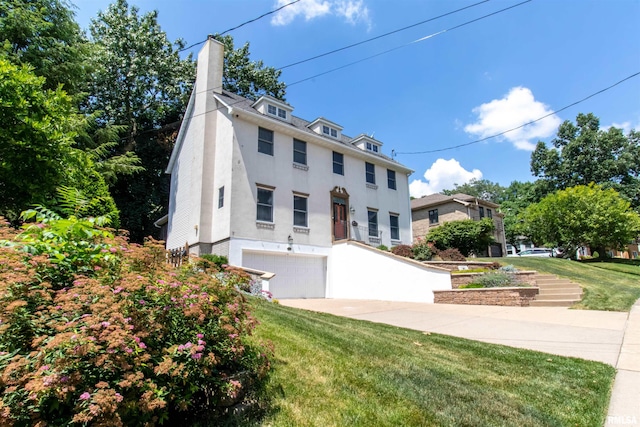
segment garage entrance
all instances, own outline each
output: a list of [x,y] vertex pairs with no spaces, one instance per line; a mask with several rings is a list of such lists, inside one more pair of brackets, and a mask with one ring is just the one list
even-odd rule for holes
[[270,290],[274,297],[279,299],[288,298],[325,298],[326,272],[326,257],[285,254],[269,252],[243,251],[243,266],[250,268],[275,273],[275,277],[270,280]]

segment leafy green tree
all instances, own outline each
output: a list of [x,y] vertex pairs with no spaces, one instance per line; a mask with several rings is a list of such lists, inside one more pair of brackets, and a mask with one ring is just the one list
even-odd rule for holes
[[[84,145],[97,159],[98,168],[112,186],[112,192],[120,210],[123,227],[129,230],[132,241],[141,242],[147,236],[157,232],[152,223],[165,213],[168,199],[168,178],[164,173],[180,121],[180,116],[185,110],[195,76],[195,64],[190,55],[182,60],[177,51],[185,46],[181,39],[171,43],[157,21],[157,11],[141,14],[138,8],[131,6],[124,0],[117,0],[104,12],[99,13],[90,26],[91,39],[95,45],[93,61],[97,64],[91,77],[91,97],[86,111],[99,115],[98,127],[89,131]],[[114,179],[124,173],[136,173],[128,179]]]
[[282,72],[272,67],[266,67],[261,60],[255,61],[251,61],[249,57],[249,44],[247,41],[241,48],[235,49],[233,39],[230,35],[221,36],[216,34],[214,38],[224,44],[224,50],[225,54],[223,76],[223,88],[229,91],[250,99],[256,100],[264,94],[283,100],[285,99],[286,84],[279,81]]
[[503,191],[503,199],[500,205],[500,210],[504,215],[504,225],[506,242],[516,246],[522,236],[527,237],[526,232],[523,226],[523,222],[521,215],[529,205],[539,202],[544,195],[543,193],[544,189],[539,185],[539,181],[531,182],[526,182],[514,181]]
[[449,196],[457,193],[461,193],[473,196],[477,198],[499,204],[504,200],[505,188],[498,183],[495,183],[485,179],[474,179],[462,185],[458,184],[454,184],[454,188],[450,190],[443,190],[441,193]]
[[5,55],[0,56],[0,214],[15,222],[21,211],[35,204],[47,204],[53,198],[57,187],[68,185],[81,190],[92,203],[91,215],[111,215],[115,225],[119,224],[117,210],[102,178],[97,172],[90,157],[84,152],[74,147],[75,130],[84,126],[84,118],[78,114],[71,97],[59,87],[55,90],[44,90],[45,78],[36,76],[27,65],[18,66],[9,62]]
[[74,18],[70,4],[65,0],[0,0],[0,45],[4,44],[3,50],[9,54],[9,59],[16,64],[30,64],[34,69],[34,73],[45,78],[44,88],[54,90],[61,84],[68,94],[74,95],[84,90],[88,63],[87,58],[89,46]]
[[127,0],[117,0],[104,12],[99,12],[96,18],[92,20],[89,29],[94,46],[92,61],[95,65],[91,78],[91,96],[89,100],[89,112],[100,111],[104,113],[101,117],[104,122],[127,126],[125,136],[129,146],[126,151],[132,149],[136,138],[140,133],[159,128],[167,123],[167,117],[175,116],[175,112],[182,112],[187,102],[195,75],[195,65],[190,55],[184,59],[179,58],[178,50],[184,47],[184,42],[180,39],[171,43],[157,21],[157,10],[140,16],[138,7],[128,5]]
[[598,185],[590,184],[576,186],[561,190],[547,196],[538,203],[528,207],[523,216],[525,226],[534,242],[548,246],[564,248],[566,253],[574,254],[579,247],[587,246],[598,252],[602,257],[606,252],[606,248],[621,248],[640,235],[640,215],[632,210],[629,202],[624,199],[613,188],[606,189]]
[[600,129],[599,119],[591,113],[587,114],[578,114],[575,124],[570,121],[566,121],[560,125],[556,137],[552,142],[553,148],[547,148],[544,142],[539,142],[531,158],[531,170],[534,176],[540,177],[541,184],[545,185],[548,192],[591,183],[599,184],[606,188],[613,188],[629,201],[634,208],[640,208],[640,134],[633,130],[626,137],[621,130],[613,127],[606,130]]
[[479,221],[467,220],[451,221],[429,231],[424,240],[433,243],[437,249],[444,250],[450,248],[456,248],[466,257],[472,253],[479,254],[487,250],[488,246],[494,242],[493,233],[495,229],[493,221],[487,217]]

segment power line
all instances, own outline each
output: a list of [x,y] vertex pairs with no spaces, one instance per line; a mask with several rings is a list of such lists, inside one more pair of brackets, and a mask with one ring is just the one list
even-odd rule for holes
[[361,41],[353,44],[329,51],[312,57],[289,64],[277,69],[279,70],[283,70],[287,68],[314,60],[322,57],[348,49],[357,46],[397,33],[409,29],[444,17],[487,2],[491,0],[484,0],[477,3],[452,11],[417,23],[398,29]]
[[589,95],[586,97],[545,115],[537,119],[528,122],[521,125],[487,137],[466,143],[448,147],[432,150],[416,152],[396,152],[396,154],[414,155],[421,154],[426,154],[451,150],[471,145],[497,137],[532,124],[579,104],[593,97],[611,89],[626,81],[639,75],[640,75],[640,72],[637,72],[607,87]]
[[341,66],[294,82],[287,85],[287,88],[300,83],[325,75],[348,67],[374,58],[422,41],[426,40],[439,35],[443,33],[451,31],[492,16],[523,5],[532,1],[533,0],[526,0],[522,2],[499,10],[452,27],[404,44],[387,50]]
[[[300,1],[301,0],[295,0],[271,11],[265,13],[261,15],[256,18],[246,21],[243,23],[234,27],[217,34],[221,36],[227,33],[259,20],[267,16],[277,12]],[[178,53],[189,49],[199,45],[207,41],[209,39],[205,39],[205,40],[195,43],[187,47],[181,49],[177,51]]]

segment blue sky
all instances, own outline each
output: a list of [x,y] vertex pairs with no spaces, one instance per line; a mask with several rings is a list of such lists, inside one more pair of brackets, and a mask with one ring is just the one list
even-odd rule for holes
[[[412,196],[418,196],[451,188],[474,177],[487,179],[507,186],[512,180],[531,181],[530,154],[538,139],[549,143],[562,120],[574,120],[579,112],[592,112],[601,119],[601,125],[640,129],[640,75],[588,100],[523,129],[462,148],[426,154],[404,154],[445,148],[470,142],[519,126],[580,100],[640,71],[640,0],[535,0],[453,30],[443,31],[523,1],[492,0],[453,14],[332,55],[282,70],[282,81],[292,83],[401,46],[396,50],[287,88],[287,102],[295,108],[294,114],[308,120],[322,116],[343,126],[345,135],[356,136],[365,132],[384,143],[383,153],[397,152],[395,159],[416,171],[410,178]],[[232,32],[237,47],[249,41],[252,58],[277,68],[417,23],[476,3],[480,0],[302,0],[295,5]],[[287,3],[292,0],[138,0],[129,2],[144,11],[158,10],[160,24],[171,40],[182,38],[188,45],[204,40],[208,34],[222,32]],[[78,22],[85,29],[98,11],[107,9],[109,0],[76,0]],[[195,55],[201,46],[192,49]],[[422,41],[409,43],[431,35]]]

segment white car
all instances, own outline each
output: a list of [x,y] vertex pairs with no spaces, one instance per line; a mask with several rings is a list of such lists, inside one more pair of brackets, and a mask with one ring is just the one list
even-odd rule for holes
[[531,249],[522,251],[520,253],[516,254],[521,257],[552,257],[553,253],[552,249],[544,248],[535,248]]

